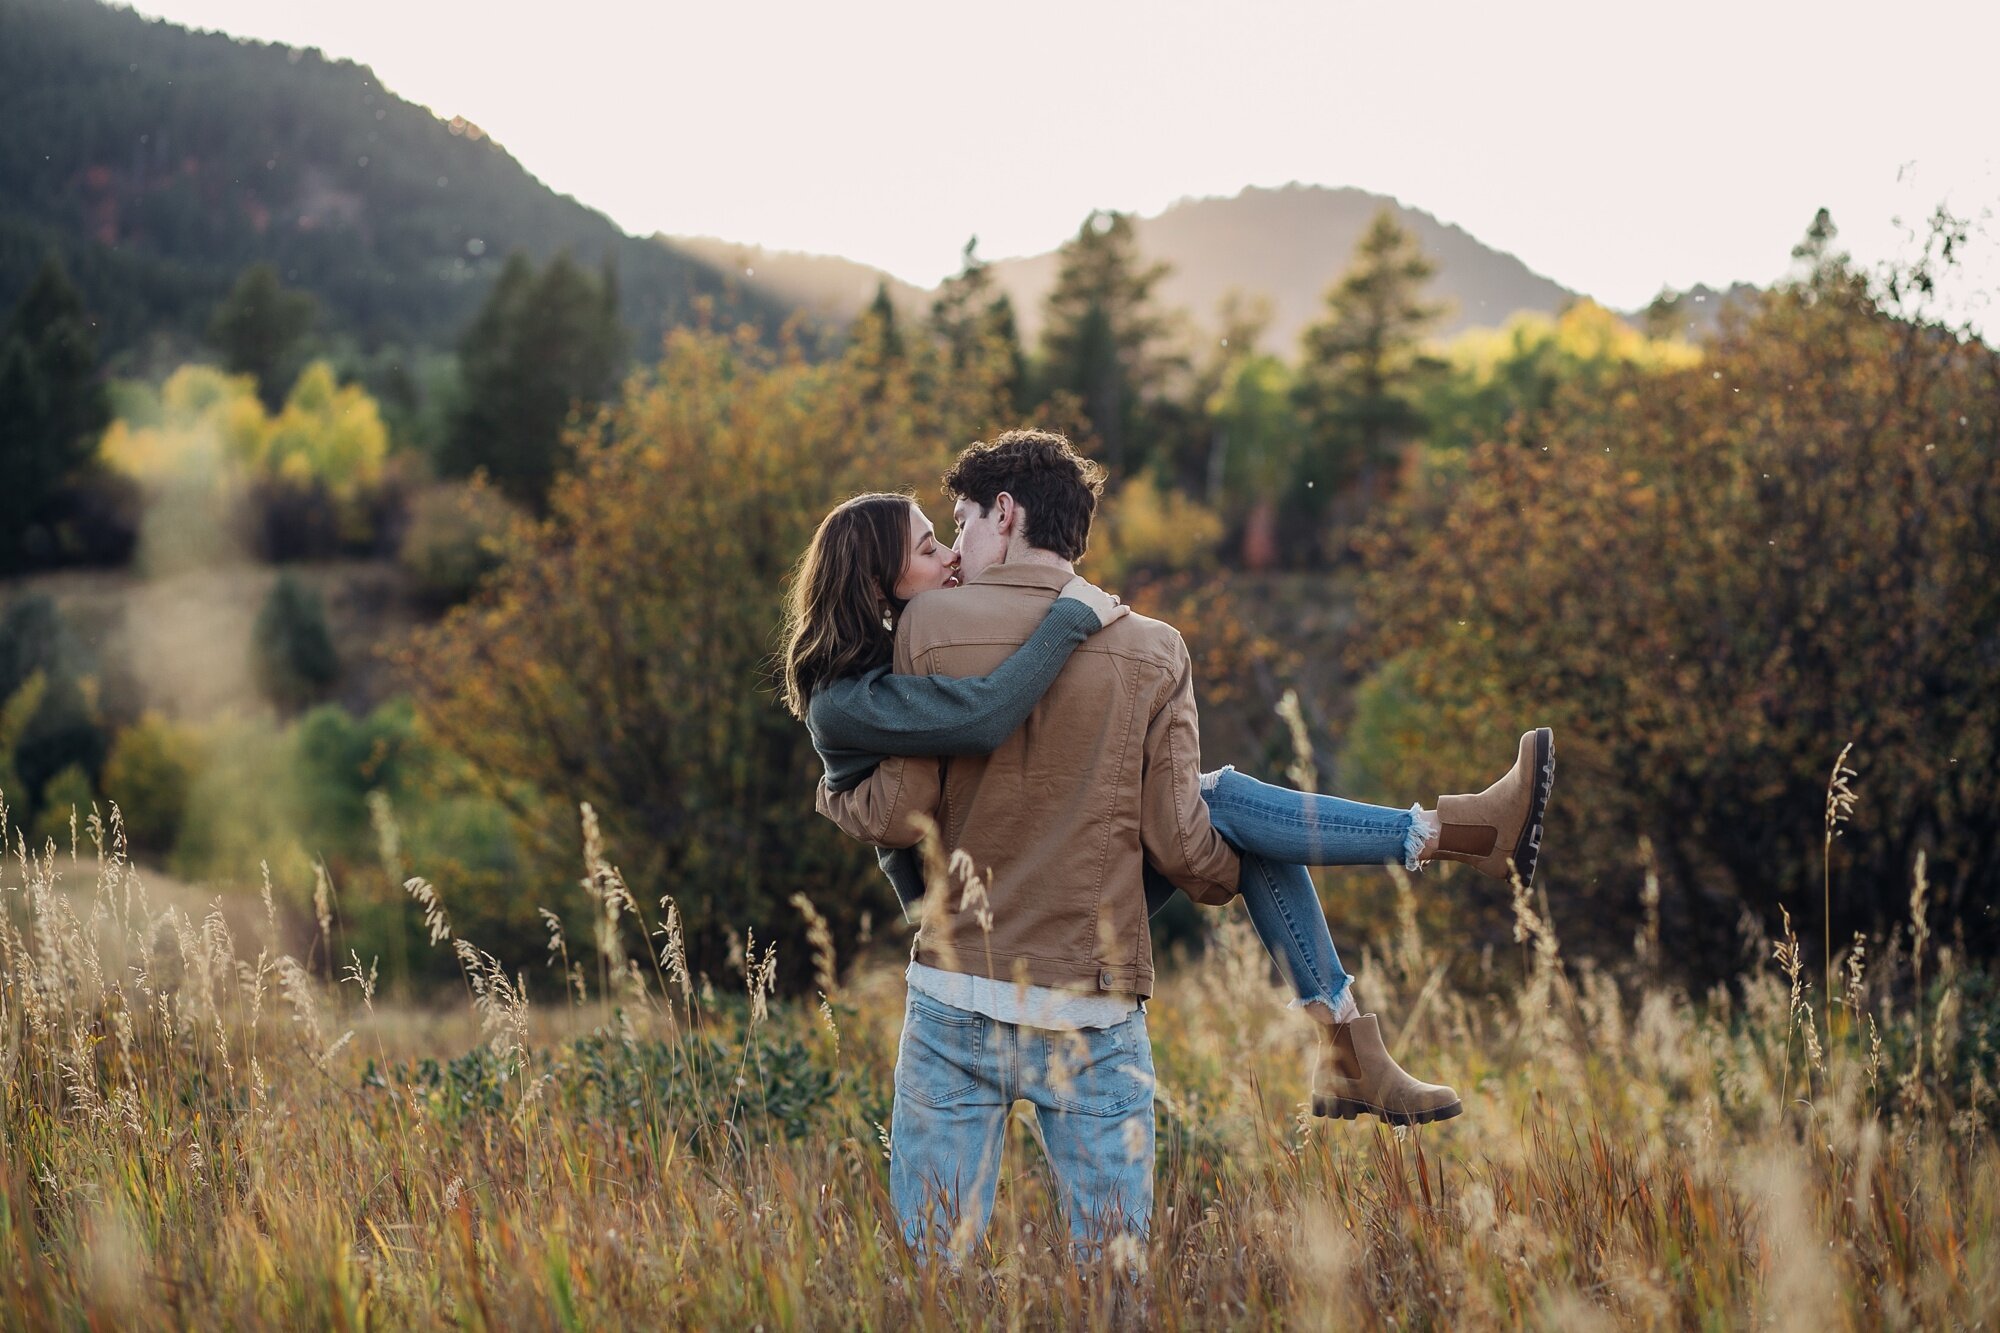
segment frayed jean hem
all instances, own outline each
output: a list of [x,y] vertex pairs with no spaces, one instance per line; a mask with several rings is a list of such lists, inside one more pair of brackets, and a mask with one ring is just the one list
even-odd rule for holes
[[1422,850],[1430,832],[1428,822],[1423,815],[1421,805],[1413,803],[1407,813],[1410,823],[1403,840],[1403,864],[1405,869],[1414,873],[1421,873],[1425,865],[1422,855]]

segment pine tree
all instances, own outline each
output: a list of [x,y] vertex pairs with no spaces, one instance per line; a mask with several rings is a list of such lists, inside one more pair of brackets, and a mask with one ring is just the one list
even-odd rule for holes
[[1142,461],[1132,454],[1142,407],[1185,362],[1167,350],[1170,322],[1155,309],[1154,290],[1171,269],[1166,263],[1143,264],[1129,214],[1094,211],[1060,252],[1058,278],[1047,300],[1042,345],[1047,388],[1076,394],[1101,445],[1101,457],[1114,474]]
[[208,328],[208,340],[222,356],[224,367],[233,374],[248,374],[256,378],[259,394],[269,412],[278,410],[303,359],[304,342],[317,317],[317,302],[309,293],[284,288],[274,267],[267,262],[247,267],[225,300],[216,307]]
[[896,310],[885,281],[878,282],[877,292],[870,305],[867,315],[878,344],[877,351],[880,359],[885,362],[901,360],[906,352]]
[[1795,281],[1811,299],[1845,298],[1851,301],[1865,301],[1867,289],[1866,277],[1855,272],[1850,255],[1836,248],[1838,230],[1827,208],[1818,209],[1804,237],[1790,252],[1798,273]]
[[874,299],[855,321],[851,331],[852,342],[848,352],[849,361],[859,375],[864,399],[872,403],[880,401],[887,391],[891,379],[905,362],[907,350],[895,307],[884,281],[879,283]]
[[53,542],[42,522],[52,499],[88,464],[110,416],[104,388],[97,376],[97,341],[93,323],[59,262],[52,258],[44,262],[0,337],[0,572],[47,554]]
[[987,264],[976,255],[977,236],[968,241],[963,251],[961,270],[941,283],[930,310],[929,326],[946,349],[948,367],[955,374],[983,371],[989,375],[1002,397],[1018,411],[1026,411],[1027,367],[1011,297],[997,289]]
[[1328,290],[1323,318],[1305,331],[1294,398],[1304,418],[1305,440],[1285,509],[1296,536],[1315,540],[1326,516],[1351,486],[1361,507],[1369,503],[1403,447],[1422,433],[1424,420],[1415,397],[1420,380],[1441,366],[1422,351],[1422,336],[1444,309],[1421,299],[1421,290],[1436,268],[1387,208],[1379,212],[1358,244],[1349,270]]
[[587,411],[611,394],[624,360],[627,335],[618,317],[616,274],[608,268],[595,278],[563,255],[537,274],[528,258],[518,253],[509,258],[488,299],[459,342],[462,395],[439,459],[442,470],[463,476],[482,466],[507,495],[539,511],[555,476],[568,459],[563,432],[573,410]]

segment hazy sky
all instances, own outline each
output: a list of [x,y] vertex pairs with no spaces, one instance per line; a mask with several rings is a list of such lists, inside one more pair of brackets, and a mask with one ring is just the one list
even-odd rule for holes
[[[2000,4],[1911,0],[1880,4],[1689,0],[1655,8],[1613,3],[1450,4],[1016,0],[1012,3],[679,4],[650,0],[578,0],[529,6],[391,0],[142,0],[141,11],[197,26],[306,46],[369,63],[394,93],[484,126],[540,178],[639,233],[708,234],[778,248],[845,254],[926,286],[954,268],[964,239],[976,232],[988,258],[1052,248],[1095,206],[1155,213],[1176,199],[1296,180],[1389,193],[1520,257],[1535,270],[1617,307],[1639,306],[1664,285],[1773,280],[1818,206],[1830,206],[1848,247],[1866,263],[1889,256],[1935,203],[2000,214],[2000,99],[1995,96]],[[1979,287],[1999,273],[2000,219],[1989,217]]]

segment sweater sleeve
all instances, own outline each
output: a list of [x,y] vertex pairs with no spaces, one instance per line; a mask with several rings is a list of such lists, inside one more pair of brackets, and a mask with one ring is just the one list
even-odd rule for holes
[[811,724],[816,745],[822,750],[859,751],[881,755],[930,756],[988,754],[999,747],[1024,721],[1074,652],[1099,626],[1095,612],[1078,600],[1057,598],[1036,631],[989,675],[974,677],[898,674],[878,671],[830,684],[815,692],[811,704]]

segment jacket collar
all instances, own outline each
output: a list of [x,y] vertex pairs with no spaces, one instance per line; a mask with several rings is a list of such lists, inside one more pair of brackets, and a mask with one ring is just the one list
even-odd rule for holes
[[1040,588],[1059,593],[1075,575],[1053,566],[1024,561],[1020,562],[999,562],[990,566],[979,575],[968,581],[968,585],[981,584]]

